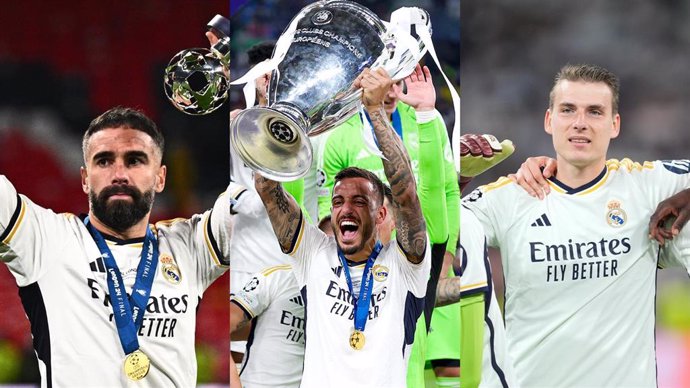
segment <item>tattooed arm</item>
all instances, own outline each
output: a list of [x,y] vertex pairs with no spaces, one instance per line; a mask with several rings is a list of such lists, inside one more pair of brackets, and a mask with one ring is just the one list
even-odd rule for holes
[[436,291],[436,299],[435,306],[438,307],[447,305],[455,303],[460,301],[460,276],[448,277],[450,278],[441,279],[438,284]]
[[292,247],[292,243],[295,235],[298,231],[301,214],[301,210],[295,200],[285,191],[280,183],[261,176],[258,172],[254,172],[256,190],[263,201],[276,236],[283,252],[288,253]]
[[393,202],[392,207],[395,215],[397,232],[396,237],[399,244],[410,262],[417,264],[423,260],[427,241],[425,223],[416,191],[416,187],[409,158],[401,140],[395,133],[390,124],[383,106],[384,99],[393,82],[384,69],[375,70],[365,69],[355,82],[355,87],[361,87],[363,91],[362,101],[371,119],[375,134],[384,157],[383,162],[385,174],[391,187],[393,195]]
[[250,318],[235,302],[231,301],[230,306],[230,332],[231,334],[243,328],[250,322]]

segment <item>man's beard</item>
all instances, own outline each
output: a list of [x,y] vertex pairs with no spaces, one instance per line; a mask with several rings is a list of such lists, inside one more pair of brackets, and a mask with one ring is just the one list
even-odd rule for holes
[[363,249],[371,237],[373,233],[373,228],[371,225],[367,227],[362,226],[359,244],[349,247],[343,247],[341,243],[339,234],[335,227],[333,227],[333,232],[336,237],[336,241],[338,246],[345,255],[352,255],[358,252]]
[[[154,196],[154,191],[152,190],[143,193],[133,186],[117,185],[105,187],[98,195],[92,190],[89,193],[89,200],[93,214],[105,225],[117,232],[124,232],[136,224],[148,214],[152,207]],[[132,199],[132,201],[120,200],[113,200],[109,202],[107,198],[116,194],[128,194]]]

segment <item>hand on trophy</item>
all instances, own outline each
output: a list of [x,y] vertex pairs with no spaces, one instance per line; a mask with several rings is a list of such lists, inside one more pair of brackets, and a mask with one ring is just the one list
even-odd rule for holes
[[[210,28],[205,34],[209,42],[210,46],[214,46],[216,44],[220,41],[219,32],[214,28]],[[228,79],[230,77],[229,68],[225,67],[223,67],[223,72]]]
[[412,74],[405,78],[405,82],[407,87],[407,93],[403,93],[402,86],[394,85],[393,87],[399,99],[403,102],[411,106],[417,111],[429,111],[435,108],[436,95],[430,72],[427,66],[421,67],[418,63]]
[[383,102],[393,82],[386,70],[379,68],[372,70],[366,67],[354,82],[354,88],[361,88],[363,91],[362,98],[362,102],[367,111],[372,112],[383,108]]

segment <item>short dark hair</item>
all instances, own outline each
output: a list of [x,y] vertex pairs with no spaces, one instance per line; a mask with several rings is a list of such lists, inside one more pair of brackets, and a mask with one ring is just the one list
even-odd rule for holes
[[264,41],[254,45],[248,49],[247,53],[248,57],[248,64],[252,67],[261,62],[272,57],[273,52],[275,47],[275,41]]
[[620,85],[618,77],[613,73],[601,66],[589,64],[578,64],[574,65],[568,64],[561,68],[555,76],[553,85],[549,95],[549,108],[553,108],[553,104],[556,85],[562,80],[566,80],[574,82],[578,81],[591,82],[589,83],[603,82],[609,87],[612,93],[612,114],[618,113],[619,97],[619,91]]
[[377,199],[379,204],[383,205],[384,191],[385,193],[384,185],[380,179],[373,173],[367,170],[356,167],[347,167],[336,174],[334,181],[334,187],[340,181],[347,178],[363,178],[371,182],[377,195]]
[[107,128],[125,128],[139,130],[149,135],[159,149],[161,156],[164,150],[164,139],[163,135],[154,122],[141,111],[125,107],[115,107],[103,113],[91,121],[83,137],[82,148],[85,159],[89,139],[94,133]]

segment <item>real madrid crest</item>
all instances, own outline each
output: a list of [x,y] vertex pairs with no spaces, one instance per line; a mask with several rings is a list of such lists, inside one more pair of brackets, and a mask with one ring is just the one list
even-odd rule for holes
[[160,260],[161,266],[161,270],[166,280],[173,284],[179,284],[181,280],[181,274],[179,269],[176,265],[174,260],[171,255],[167,254],[162,254]]
[[381,282],[386,280],[388,276],[389,272],[389,269],[383,265],[377,264],[372,268],[372,272],[374,280]]
[[606,219],[608,224],[613,227],[621,227],[627,220],[627,216],[625,212],[621,207],[620,201],[614,199],[614,200],[609,201],[607,205],[608,211],[606,215]]

